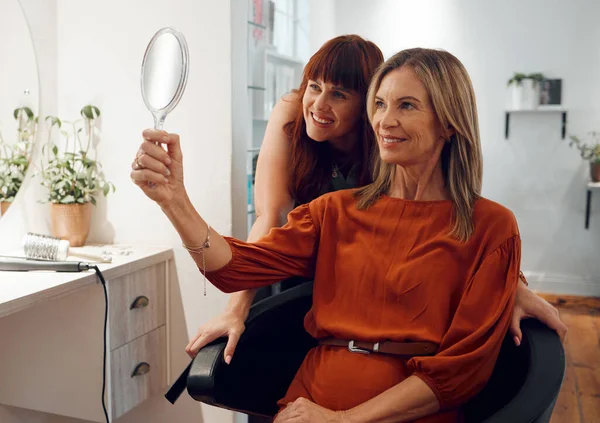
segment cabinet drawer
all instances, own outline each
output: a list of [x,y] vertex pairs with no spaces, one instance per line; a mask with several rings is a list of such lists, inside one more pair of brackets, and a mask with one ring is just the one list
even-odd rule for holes
[[163,392],[167,384],[166,339],[166,326],[163,326],[111,352],[110,358],[111,414],[114,420],[147,399]]
[[165,263],[157,264],[109,281],[109,296],[110,336],[110,349],[113,350],[166,323],[165,276]]

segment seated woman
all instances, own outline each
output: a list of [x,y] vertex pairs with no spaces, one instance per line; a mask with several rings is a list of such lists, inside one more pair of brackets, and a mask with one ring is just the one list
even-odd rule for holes
[[[379,154],[374,182],[360,189],[339,191],[324,195],[290,212],[287,224],[251,244],[219,235],[199,216],[186,194],[183,183],[182,156],[178,137],[147,129],[143,134],[149,141],[166,143],[169,157],[157,146],[143,149],[152,159],[152,169],[137,169],[131,176],[148,197],[160,204],[205,275],[215,286],[227,292],[260,287],[294,275],[314,278],[313,307],[304,320],[307,331],[321,342],[308,354],[280,404],[282,408],[274,422],[460,422],[462,406],[487,383],[509,325],[519,276],[520,254],[519,231],[513,214],[503,206],[481,197],[482,159],[474,91],[468,74],[460,62],[448,52],[424,49],[411,49],[400,52],[384,63],[372,80],[367,101],[368,114],[377,138]],[[167,163],[172,171],[168,179],[161,175],[158,163]],[[366,355],[347,347],[355,343],[375,353]]]
[[[248,238],[249,243],[258,240],[273,228],[284,224],[288,213],[297,205],[305,204],[327,192],[364,186],[372,182],[370,160],[375,137],[369,125],[366,107],[366,95],[369,82],[376,69],[383,61],[383,55],[375,44],[356,35],[342,35],[327,41],[311,58],[305,68],[299,88],[279,101],[270,116],[257,165],[255,197],[257,217]],[[228,364],[232,360],[237,343],[245,328],[244,324],[257,290],[245,290],[231,295],[225,311],[201,326],[185,349],[192,358],[203,347],[219,337],[228,336],[228,341],[223,357]],[[516,344],[520,342],[520,319],[526,317],[535,317],[564,336],[566,328],[559,318],[557,310],[529,290],[524,283],[519,283],[511,327]],[[142,156],[141,162],[148,160]]]

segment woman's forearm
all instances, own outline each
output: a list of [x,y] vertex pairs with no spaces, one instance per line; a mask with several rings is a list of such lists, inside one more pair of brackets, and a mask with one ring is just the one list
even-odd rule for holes
[[416,376],[410,376],[406,380],[364,403],[345,412],[343,421],[349,423],[398,423],[410,421],[435,413],[439,410],[439,403],[435,395],[431,389],[423,380]]
[[[162,210],[169,219],[179,234],[183,243],[190,248],[202,246],[207,238],[208,225],[197,212],[187,196],[183,202],[162,207]],[[197,265],[201,268],[203,267],[203,255],[205,262],[205,271],[212,271],[217,270],[228,264],[232,258],[232,252],[228,242],[213,229],[211,229],[210,248],[205,248],[203,253],[193,253],[191,254]]]
[[[256,296],[258,289],[251,289],[238,292],[232,294],[227,304],[226,311],[240,315],[246,318],[248,314],[253,301]],[[271,228],[281,226],[281,220],[277,217],[273,217],[269,215],[259,215],[253,225],[248,238],[248,242],[253,242],[259,239],[270,231]]]

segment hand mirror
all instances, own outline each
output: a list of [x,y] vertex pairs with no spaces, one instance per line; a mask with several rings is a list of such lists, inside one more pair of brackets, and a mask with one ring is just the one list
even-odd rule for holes
[[144,54],[141,71],[141,85],[142,95],[146,106],[153,116],[155,129],[162,129],[165,118],[178,104],[184,92],[187,80],[188,70],[188,48],[184,35],[171,28],[163,28],[153,36]]

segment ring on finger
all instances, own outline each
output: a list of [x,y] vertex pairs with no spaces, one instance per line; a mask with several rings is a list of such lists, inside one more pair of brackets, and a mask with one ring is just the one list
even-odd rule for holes
[[143,169],[144,167],[139,161],[143,154],[140,154],[140,155],[136,157],[134,161],[138,169]]

